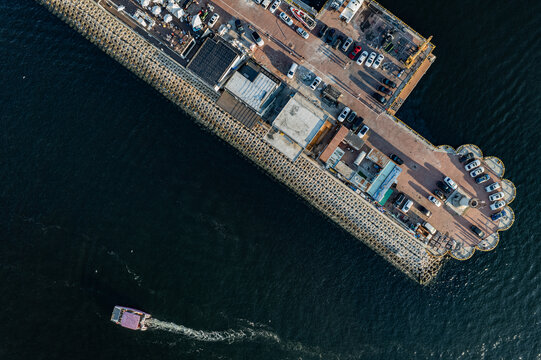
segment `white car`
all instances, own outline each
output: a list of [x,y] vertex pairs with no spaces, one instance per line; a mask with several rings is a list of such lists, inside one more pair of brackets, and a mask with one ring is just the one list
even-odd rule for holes
[[375,58],[376,58],[376,54],[375,52],[371,52],[369,57],[368,58],[365,63],[365,66],[370,67],[371,67],[374,62]]
[[252,37],[256,44],[260,47],[262,47],[264,44],[264,42],[260,36],[256,31],[253,31],[252,33]]
[[404,204],[401,209],[401,210],[403,213],[407,213],[411,208],[413,204],[413,201],[409,199],[404,203]]
[[500,184],[498,183],[493,183],[485,187],[485,191],[490,193],[491,192],[500,188]]
[[298,27],[296,31],[299,35],[305,39],[308,39],[309,38],[309,34],[305,30],[300,27]]
[[490,205],[490,209],[494,211],[504,207],[506,205],[505,201],[498,201]]
[[456,183],[449,177],[445,177],[443,180],[451,189],[456,190],[458,187]]
[[380,67],[382,60],[383,62],[384,56],[382,54],[379,54],[376,59],[372,67],[376,69]]
[[362,65],[362,64],[367,57],[368,57],[368,52],[366,51],[364,51],[360,54],[362,55],[358,58],[357,63],[358,65]]
[[293,63],[290,68],[287,74],[287,77],[291,79],[293,78],[296,71],[298,67],[298,64],[294,63]]
[[316,77],[313,81],[310,86],[311,89],[315,91],[319,85],[322,81],[323,80],[319,77]]
[[471,162],[464,166],[466,171],[470,171],[480,166],[481,164],[480,159],[479,161],[478,159]]
[[358,135],[358,137],[362,139],[367,133],[370,130],[368,126],[364,125],[361,129],[357,135]]
[[429,195],[428,198],[429,202],[430,201],[438,207],[440,207],[442,203],[440,203],[442,202],[434,197],[435,196]]
[[475,177],[483,173],[485,169],[483,167],[479,167],[475,169],[470,172],[470,176],[473,177]]
[[292,19],[287,16],[284,12],[281,12],[279,16],[283,22],[284,21],[288,26],[292,26],[293,24],[293,23]]
[[279,8],[281,4],[281,0],[275,0],[269,9],[270,12],[274,14],[278,8]]
[[349,107],[345,107],[340,114],[337,119],[339,122],[343,122],[346,118],[349,113],[350,113],[350,109]]
[[211,28],[215,25],[219,18],[220,17],[219,14],[215,13],[214,13],[210,19],[208,23],[208,27]]
[[503,199],[504,195],[504,193],[502,192],[498,192],[489,196],[489,201],[493,202],[499,200]]
[[353,40],[351,37],[348,37],[345,41],[343,45],[342,46],[342,51],[346,52],[351,44],[352,44]]

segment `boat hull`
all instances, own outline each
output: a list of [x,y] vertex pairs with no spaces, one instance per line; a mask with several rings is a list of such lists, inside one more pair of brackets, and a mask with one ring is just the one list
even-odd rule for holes
[[143,331],[147,330],[147,326],[145,322],[151,317],[151,315],[140,310],[135,309],[122,306],[115,306],[112,313],[111,317],[111,321],[125,328],[133,330],[139,330]]

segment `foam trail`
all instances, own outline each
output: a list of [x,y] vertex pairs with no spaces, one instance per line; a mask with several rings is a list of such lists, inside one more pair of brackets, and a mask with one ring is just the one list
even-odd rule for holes
[[198,341],[213,342],[231,342],[261,339],[267,339],[275,341],[279,344],[280,338],[272,332],[264,330],[256,330],[248,328],[244,328],[240,330],[211,331],[195,330],[184,326],[169,322],[166,322],[150,318],[146,323],[150,328],[168,331],[174,333],[180,334]]

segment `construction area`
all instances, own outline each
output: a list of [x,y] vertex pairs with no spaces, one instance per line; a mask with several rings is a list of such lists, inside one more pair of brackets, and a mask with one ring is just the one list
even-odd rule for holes
[[[203,1],[147,0],[38,0],[107,53],[147,82],[276,179],[284,183],[309,203],[416,281],[426,284],[435,277],[447,256],[462,260],[470,258],[476,250],[489,251],[497,246],[500,232],[513,225],[514,214],[508,204],[514,200],[517,191],[512,182],[504,178],[504,165],[498,158],[485,156],[475,145],[465,145],[456,149],[446,146],[436,147],[395,117],[395,113],[434,61],[434,45],[374,1],[327,2],[319,11],[278,1],[226,0]],[[365,50],[369,55],[362,60]]]

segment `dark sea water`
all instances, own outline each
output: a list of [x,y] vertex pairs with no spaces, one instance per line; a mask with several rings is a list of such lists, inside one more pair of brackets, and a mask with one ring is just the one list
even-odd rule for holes
[[[419,286],[238,155],[234,150],[192,122],[185,114],[32,0],[0,1],[0,140],[0,264],[1,294],[0,359],[541,359],[541,260],[540,205],[541,1],[384,1],[384,5],[425,36],[433,34],[438,59],[397,115],[436,144],[477,143],[487,155],[498,155],[506,165],[506,176],[516,183],[518,195],[512,205],[518,219],[493,252],[479,253],[467,262],[449,261],[435,282],[427,287]],[[134,333],[114,325],[108,319],[115,303],[132,306],[152,313],[157,319],[177,325]],[[213,331],[244,331],[248,339],[238,333],[220,334],[225,341],[205,342],[193,337],[208,338],[209,334],[191,333],[180,325],[193,329]]]

